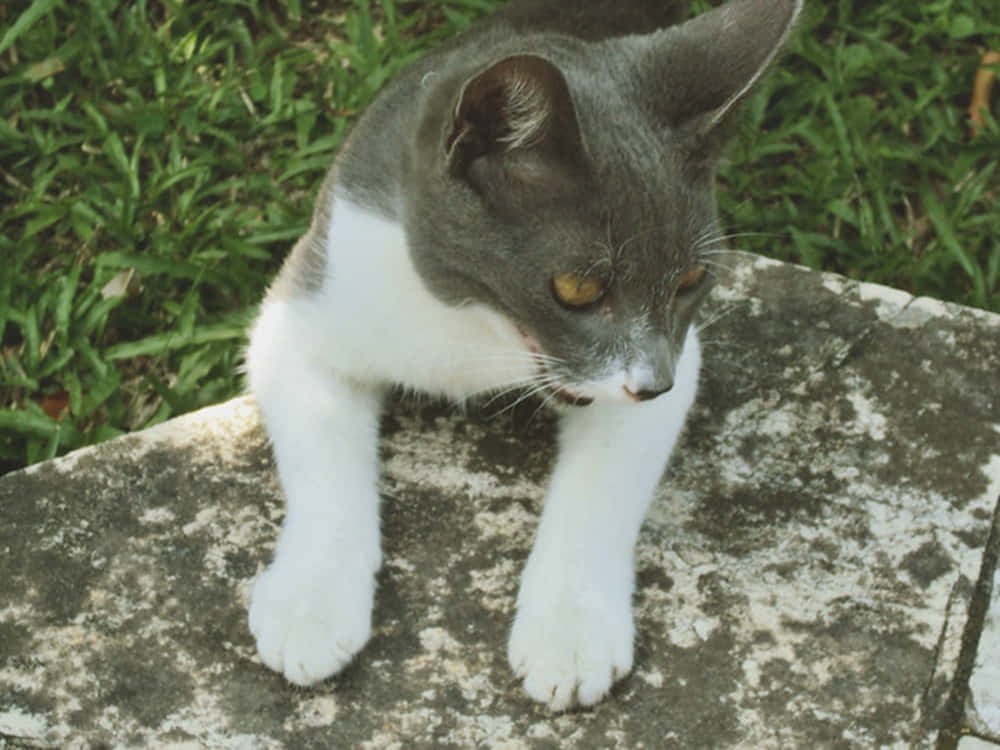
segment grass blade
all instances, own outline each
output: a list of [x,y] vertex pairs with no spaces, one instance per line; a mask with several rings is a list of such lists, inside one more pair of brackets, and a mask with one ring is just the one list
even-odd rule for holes
[[19,37],[31,28],[37,21],[51,10],[59,0],[34,0],[31,4],[16,20],[0,40],[0,55],[13,44]]

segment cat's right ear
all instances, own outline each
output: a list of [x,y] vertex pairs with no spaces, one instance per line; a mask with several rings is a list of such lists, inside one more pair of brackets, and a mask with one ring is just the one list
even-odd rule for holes
[[580,133],[570,93],[563,74],[553,63],[539,56],[523,54],[504,58],[468,79],[456,99],[444,144],[446,162],[450,173],[468,180],[481,189],[502,163],[506,174],[532,179],[545,174],[549,166],[573,157],[579,150]]
[[733,115],[756,87],[786,41],[802,9],[803,0],[731,0],[682,24],[647,36],[621,40],[638,52],[637,70],[642,80],[648,107],[660,122],[676,131],[696,135],[713,149],[726,139]]

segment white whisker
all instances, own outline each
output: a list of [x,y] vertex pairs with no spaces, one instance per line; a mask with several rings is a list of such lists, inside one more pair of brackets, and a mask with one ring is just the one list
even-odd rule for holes
[[502,408],[491,416],[495,417],[512,410],[521,403],[540,393],[545,391],[558,382],[558,379],[554,377],[546,382],[542,382],[528,389],[512,403]]
[[494,352],[472,356],[466,356],[450,359],[448,364],[457,364],[481,362],[503,361],[534,362],[559,359],[551,356],[539,353],[526,351],[512,350],[508,352]]
[[555,392],[549,392],[532,413],[528,420],[527,424],[530,425],[537,415],[551,403],[556,397]]
[[[511,393],[519,390],[528,389],[546,388],[559,381],[555,375],[543,375],[539,374],[531,377],[518,380],[511,381],[498,386],[499,390],[491,396],[484,406],[487,407],[499,399]],[[492,394],[493,389],[489,390]]]
[[720,320],[726,317],[742,305],[730,305],[717,311],[707,319],[699,322],[696,327],[696,329],[699,334],[706,330]]
[[713,245],[718,245],[734,239],[753,237],[760,237],[775,238],[780,236],[774,233],[762,232],[741,232],[737,233],[710,235],[700,238],[695,243],[695,249],[697,250],[703,247]]

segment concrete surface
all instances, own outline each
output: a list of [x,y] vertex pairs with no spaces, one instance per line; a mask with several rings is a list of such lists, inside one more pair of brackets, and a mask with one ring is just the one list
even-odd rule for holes
[[991,538],[1000,490],[1000,317],[748,256],[735,256],[709,307],[701,397],[648,518],[638,550],[636,669],[593,710],[553,715],[525,698],[503,659],[520,566],[529,548],[552,454],[552,419],[527,407],[493,418],[485,407],[465,415],[436,403],[397,403],[385,420],[383,489],[385,552],[372,641],[346,673],[312,690],[294,689],[259,664],[245,623],[247,586],[268,558],[283,511],[269,453],[252,402],[242,398],[0,479],[0,747],[327,748],[924,748],[999,742],[997,689],[996,531]]

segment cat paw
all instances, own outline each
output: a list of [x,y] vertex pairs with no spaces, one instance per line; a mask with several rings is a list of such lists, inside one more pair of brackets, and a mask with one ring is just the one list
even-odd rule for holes
[[557,711],[576,705],[588,706],[597,703],[607,694],[612,684],[630,671],[632,666],[634,626],[629,606],[618,608],[602,602],[588,602],[582,598],[576,599],[561,598],[539,606],[521,606],[515,619],[508,647],[508,658],[515,673],[523,679],[524,688],[529,696]]
[[264,571],[254,585],[249,613],[249,627],[256,640],[258,652],[263,663],[297,685],[308,687],[340,671],[368,641],[371,631],[371,617],[375,587],[374,575],[368,570],[321,569],[314,567],[283,564],[279,561]]

